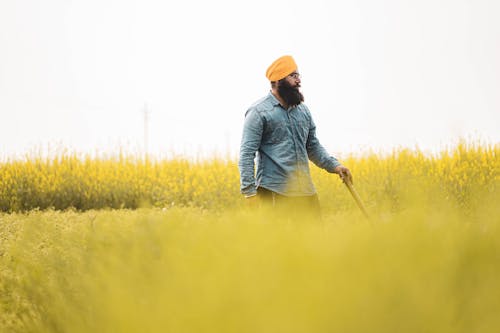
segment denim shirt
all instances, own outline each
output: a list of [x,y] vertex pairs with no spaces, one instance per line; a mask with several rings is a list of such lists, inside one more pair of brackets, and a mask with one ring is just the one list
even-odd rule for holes
[[[316,128],[308,108],[304,103],[298,105],[287,110],[283,108],[275,96],[271,92],[266,96],[250,107],[246,113],[240,149],[239,167],[240,173],[241,193],[247,196],[255,195],[258,187],[262,187],[280,194],[288,196],[301,196],[312,195],[316,193],[310,174],[309,165],[309,159],[319,167],[333,173],[335,168],[340,165],[337,159],[328,154],[316,137]],[[255,176],[255,158],[256,156],[257,171]]]

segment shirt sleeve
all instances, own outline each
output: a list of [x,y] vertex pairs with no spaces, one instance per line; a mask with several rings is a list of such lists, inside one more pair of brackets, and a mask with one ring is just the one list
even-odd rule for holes
[[263,121],[261,117],[255,109],[251,109],[245,114],[245,119],[240,149],[239,169],[240,173],[240,192],[246,196],[251,196],[256,194],[255,165],[254,161],[256,153],[260,147],[263,130]]
[[331,173],[333,173],[336,167],[342,164],[334,157],[329,155],[322,145],[320,143],[316,136],[316,126],[309,112],[310,126],[306,146],[308,156],[311,161],[316,165],[321,168],[326,170]]

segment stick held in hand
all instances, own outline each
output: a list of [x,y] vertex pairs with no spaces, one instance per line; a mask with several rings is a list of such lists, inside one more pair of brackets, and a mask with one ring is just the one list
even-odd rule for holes
[[370,218],[364,205],[359,195],[355,189],[352,183],[349,179],[343,178],[343,182],[346,186],[356,202],[358,206],[361,210],[367,219],[370,220]]

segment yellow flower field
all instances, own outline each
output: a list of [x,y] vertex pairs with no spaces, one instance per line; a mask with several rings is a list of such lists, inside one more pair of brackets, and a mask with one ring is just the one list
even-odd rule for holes
[[342,162],[352,170],[355,185],[372,218],[365,219],[339,178],[311,166],[322,206],[322,219],[289,219],[265,210],[251,210],[240,195],[237,162],[229,159],[193,160],[179,158],[168,160],[147,160],[123,155],[115,158],[95,158],[70,154],[49,158],[29,157],[25,159],[0,162],[0,251],[0,332],[257,332],[261,333],[291,332],[498,332],[500,328],[500,176],[499,145],[462,143],[437,155],[428,155],[416,150],[401,149],[391,154],[371,153],[345,158]]

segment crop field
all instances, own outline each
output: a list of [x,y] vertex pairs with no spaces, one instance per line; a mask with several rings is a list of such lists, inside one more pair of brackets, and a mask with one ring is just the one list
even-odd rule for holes
[[113,157],[93,157],[69,153],[51,157],[27,156],[23,159],[0,161],[0,332],[170,332],[179,333],[218,332],[258,333],[461,332],[500,332],[500,145],[462,142],[437,154],[425,154],[417,150],[403,149],[385,154],[374,152],[344,157],[341,161],[353,172],[355,186],[369,213],[370,220],[366,219],[339,178],[311,165],[311,170],[321,203],[321,219],[309,218],[307,213],[293,218],[248,206],[240,194],[237,161],[228,158],[147,160],[125,154]]

